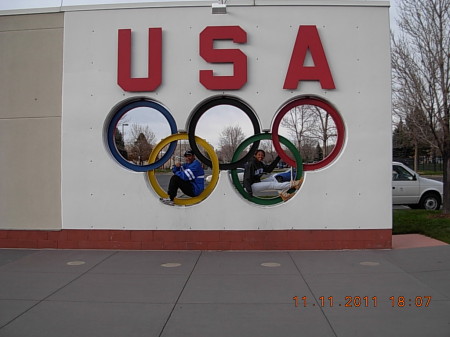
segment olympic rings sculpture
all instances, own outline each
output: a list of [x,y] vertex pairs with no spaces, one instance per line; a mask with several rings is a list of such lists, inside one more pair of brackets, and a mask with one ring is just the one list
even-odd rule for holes
[[[211,194],[218,182],[220,170],[230,170],[232,181],[238,192],[246,199],[253,203],[260,205],[274,205],[282,202],[281,197],[269,198],[260,198],[248,195],[238,178],[236,169],[243,166],[254,154],[258,148],[261,140],[271,140],[278,155],[289,165],[297,168],[295,180],[301,179],[304,171],[316,170],[325,167],[335,160],[343,148],[345,133],[345,127],[341,116],[331,104],[318,97],[302,96],[293,99],[282,106],[275,115],[271,132],[261,133],[261,129],[257,115],[248,105],[238,98],[230,96],[215,96],[202,102],[195,108],[188,121],[188,133],[179,133],[175,120],[169,111],[162,104],[146,97],[136,97],[123,101],[114,107],[105,123],[105,142],[108,146],[111,154],[118,163],[128,169],[138,172],[146,172],[151,186],[160,197],[166,198],[167,194],[161,187],[156,178],[154,170],[165,164],[174,154],[178,140],[188,140],[192,150],[200,162],[212,168],[212,181],[199,196],[187,199],[181,198],[175,198],[175,205],[192,205],[200,202]],[[332,118],[336,126],[337,136],[336,144],[330,154],[322,160],[311,164],[307,163],[303,164],[302,158],[297,148],[288,140],[278,133],[281,121],[285,114],[290,110],[303,105],[313,105],[326,111]],[[128,161],[121,155],[115,143],[115,135],[119,122],[124,115],[131,110],[140,107],[153,108],[164,116],[169,125],[171,134],[157,144],[150,154],[148,164],[138,165]],[[242,142],[234,152],[231,163],[220,163],[213,147],[203,139],[195,135],[197,123],[203,114],[210,109],[219,105],[229,105],[239,108],[248,116],[252,124],[255,134]],[[170,145],[160,159],[156,160],[160,152],[166,145]],[[293,159],[283,150],[281,144],[285,145],[293,155]],[[240,159],[241,153],[250,145],[250,150]],[[198,144],[207,152],[208,158],[200,151]]]

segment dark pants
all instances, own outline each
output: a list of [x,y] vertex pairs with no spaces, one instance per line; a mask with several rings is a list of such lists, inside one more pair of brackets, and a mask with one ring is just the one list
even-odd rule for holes
[[168,194],[171,200],[173,201],[177,194],[177,190],[179,189],[185,194],[191,197],[195,197],[194,196],[193,186],[191,182],[183,180],[179,176],[175,175],[173,175],[170,180],[168,190]]

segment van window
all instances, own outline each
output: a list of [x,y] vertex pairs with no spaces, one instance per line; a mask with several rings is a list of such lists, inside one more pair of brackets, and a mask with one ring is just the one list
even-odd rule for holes
[[410,181],[414,180],[414,174],[413,176],[410,172],[403,168],[404,167],[394,165],[393,168],[393,180],[396,181]]

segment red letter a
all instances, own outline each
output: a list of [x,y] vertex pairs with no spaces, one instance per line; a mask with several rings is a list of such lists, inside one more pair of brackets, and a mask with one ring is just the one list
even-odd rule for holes
[[[316,26],[300,26],[298,32],[285,81],[283,89],[297,89],[299,82],[303,80],[314,81],[320,81],[322,89],[335,89],[334,83],[322,45]],[[314,63],[314,67],[304,66],[305,57],[308,50],[310,51]]]
[[118,34],[118,85],[124,90],[130,92],[147,91],[153,91],[157,89],[161,83],[162,79],[162,28],[149,28],[148,57],[148,78],[131,78],[131,29],[119,29]]

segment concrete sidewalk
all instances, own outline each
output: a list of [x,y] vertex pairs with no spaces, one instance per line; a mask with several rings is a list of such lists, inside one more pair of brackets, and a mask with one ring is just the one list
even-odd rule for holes
[[[411,337],[415,336],[450,337],[450,245],[388,250],[330,251],[268,251],[246,252],[196,251],[119,251],[77,250],[0,250],[0,337],[139,337],[163,336],[168,337],[231,337],[350,336]],[[295,307],[295,295],[298,299]]]

